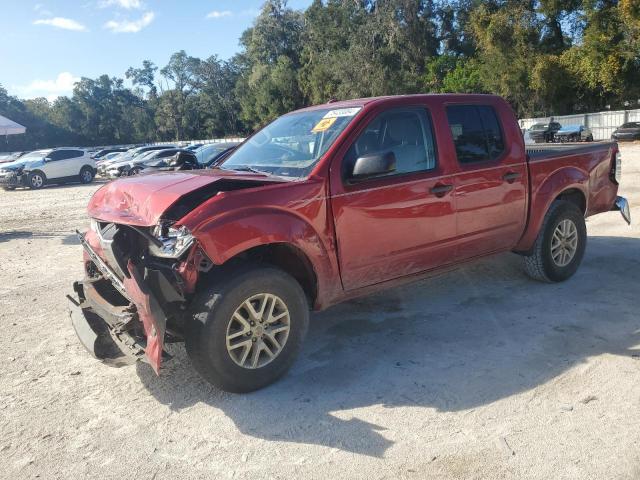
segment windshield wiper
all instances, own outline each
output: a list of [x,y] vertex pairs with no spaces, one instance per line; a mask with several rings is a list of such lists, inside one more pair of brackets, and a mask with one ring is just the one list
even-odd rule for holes
[[262,171],[254,168],[250,166],[238,166],[240,167],[230,168],[224,168],[218,167],[223,170],[240,171],[245,171],[262,174],[270,176],[271,175],[272,175],[270,172]]

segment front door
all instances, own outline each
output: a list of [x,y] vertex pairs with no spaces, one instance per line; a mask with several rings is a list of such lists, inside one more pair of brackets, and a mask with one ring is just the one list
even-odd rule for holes
[[[450,242],[454,239],[456,230],[453,179],[439,162],[429,113],[423,106],[392,109],[379,114],[369,122],[345,155],[340,165],[340,176],[332,175],[331,200],[336,233],[339,262],[344,290],[351,290],[434,268],[451,258]],[[384,175],[355,180],[352,175],[356,159],[364,156],[383,155],[395,155],[395,170]]]

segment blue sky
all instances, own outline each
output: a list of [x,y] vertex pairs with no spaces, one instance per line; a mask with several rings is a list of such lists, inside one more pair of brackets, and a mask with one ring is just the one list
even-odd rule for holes
[[[188,54],[202,58],[215,54],[226,59],[238,51],[238,40],[242,31],[251,25],[264,0],[0,0],[0,84],[12,94],[22,98],[47,97],[52,99],[59,95],[70,95],[74,81],[83,76],[94,78],[102,74],[123,77],[128,66],[139,66],[146,58],[163,67],[173,52],[184,49]],[[289,5],[294,8],[305,8],[311,0],[290,0]]]

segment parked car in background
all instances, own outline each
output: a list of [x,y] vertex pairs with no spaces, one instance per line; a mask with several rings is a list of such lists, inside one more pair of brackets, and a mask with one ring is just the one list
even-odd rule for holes
[[198,162],[196,155],[191,151],[186,149],[182,149],[170,156],[161,156],[144,161],[139,167],[142,173],[146,173],[158,171],[169,171],[194,170],[203,168]]
[[195,151],[199,163],[206,168],[210,168],[240,145],[240,142],[224,142],[222,143],[217,143],[205,145]]
[[96,152],[92,157],[95,160],[99,160],[106,156],[107,155],[113,153],[120,153],[125,152],[128,150],[125,148],[109,148],[107,149],[103,149]]
[[590,129],[582,125],[568,125],[563,127],[555,133],[554,141],[563,143],[566,142],[580,142],[582,141],[589,142],[593,141],[593,135]]
[[553,142],[555,135],[562,127],[560,123],[556,122],[550,122],[548,123],[538,123],[533,125],[529,130],[529,135],[532,140],[536,143],[546,143]]
[[29,152],[11,152],[13,153],[0,154],[0,163],[5,163],[12,162],[16,160],[24,155]]
[[123,176],[129,176],[139,174],[144,168],[143,164],[150,161],[166,159],[181,151],[192,153],[190,150],[183,149],[172,147],[143,152],[131,158],[127,158],[112,164],[108,166],[105,172],[108,178],[117,178]]
[[159,375],[165,343],[183,341],[195,369],[208,381],[228,391],[245,392],[263,387],[283,376],[300,351],[309,322],[309,309],[321,310],[337,303],[427,277],[488,255],[511,251],[522,255],[525,269],[532,278],[545,282],[561,282],[571,277],[581,264],[587,243],[586,217],[616,209],[630,222],[628,202],[617,194],[621,176],[621,159],[616,142],[575,147],[555,145],[526,149],[516,118],[508,103],[495,95],[442,95],[410,95],[363,99],[319,105],[283,115],[247,140],[215,168],[144,175],[116,180],[96,191],[88,205],[91,229],[77,236],[83,247],[84,280],[74,283],[75,298],[69,297],[70,318],[81,342],[98,358],[118,362],[117,355],[147,361]]
[[107,176],[107,169],[116,163],[120,163],[124,164],[126,162],[134,159],[140,155],[153,150],[161,150],[173,148],[176,148],[175,145],[155,145],[149,146],[137,147],[130,149],[125,152],[121,153],[121,155],[108,161],[100,162],[98,166],[98,173],[102,176]]
[[12,190],[19,186],[23,186],[35,189],[41,188],[47,184],[56,184],[77,181],[81,183],[89,183],[93,181],[96,171],[95,161],[83,150],[78,148],[57,148],[31,152],[12,162],[0,165],[0,183],[6,189]]
[[121,155],[121,152],[112,152],[103,156],[98,160],[96,160],[96,164],[99,165],[99,162],[104,161],[109,161],[113,159],[114,159],[120,155]]
[[640,122],[629,122],[623,124],[614,131],[611,137],[612,140],[619,141],[625,141],[640,140]]

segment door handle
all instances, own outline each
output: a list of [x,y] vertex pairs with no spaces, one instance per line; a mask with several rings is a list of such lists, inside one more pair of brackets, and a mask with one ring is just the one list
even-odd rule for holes
[[520,173],[516,172],[508,172],[503,175],[503,180],[509,183],[514,183],[521,175]]
[[435,186],[430,189],[430,192],[434,194],[435,196],[440,198],[442,197],[453,189],[453,185],[447,184],[436,184]]

